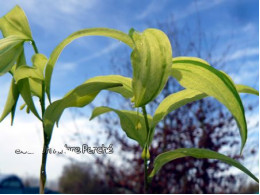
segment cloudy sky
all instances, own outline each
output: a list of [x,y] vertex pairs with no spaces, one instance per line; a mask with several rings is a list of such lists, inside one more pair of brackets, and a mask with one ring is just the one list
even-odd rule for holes
[[[185,25],[192,29],[196,28],[199,17],[202,31],[206,36],[215,38],[218,42],[218,49],[212,54],[216,59],[223,54],[228,45],[232,45],[226,58],[228,68],[233,79],[238,83],[243,83],[258,89],[258,57],[259,53],[258,22],[258,0],[252,0],[210,0],[199,0],[195,1],[189,0],[164,0],[156,1],[146,0],[142,1],[136,0],[128,0],[120,1],[112,0],[108,1],[94,0],[47,0],[43,1],[35,0],[16,1],[12,0],[5,1],[1,0],[0,17],[6,13],[17,4],[24,9],[28,18],[34,38],[37,44],[39,51],[48,57],[57,44],[73,32],[84,28],[97,27],[105,27],[118,29],[127,32],[133,27],[137,30],[142,31],[146,28],[155,27],[156,23],[174,19],[179,28]],[[116,74],[115,70],[109,66],[112,54],[120,50],[128,49],[125,45],[115,40],[99,37],[86,37],[75,41],[65,49],[60,57],[54,70],[51,90],[53,99],[61,98],[68,91],[91,77],[98,75]],[[40,154],[42,142],[41,124],[32,115],[26,115],[18,109],[14,126],[10,127],[9,117],[0,126],[0,173],[15,173],[21,176],[38,176],[40,163]],[[74,126],[70,111],[66,111],[60,122],[60,128],[54,131],[51,147],[63,148],[64,142],[69,135],[74,132]],[[61,175],[62,166],[69,161],[54,155],[49,155],[47,168],[49,179],[55,179]],[[77,121],[81,130],[93,136],[98,136],[96,132],[103,127],[96,121],[91,122],[79,117]],[[4,106],[10,82],[10,76],[1,76],[0,107]],[[31,151],[34,155],[18,155],[13,152],[18,148]],[[258,117],[258,111],[249,116],[252,124]],[[25,44],[27,55],[33,54],[30,44]],[[258,103],[258,99],[253,97],[250,101]]]

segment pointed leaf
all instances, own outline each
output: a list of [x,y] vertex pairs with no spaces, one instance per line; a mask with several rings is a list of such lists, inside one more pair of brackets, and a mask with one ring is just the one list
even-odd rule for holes
[[236,87],[237,91],[241,93],[245,93],[252,94],[259,96],[259,91],[258,91],[255,89],[251,87],[245,85],[237,84]]
[[4,37],[6,37],[10,35],[19,35],[31,40],[32,38],[32,36],[28,21],[26,16],[24,12],[19,6],[15,6],[14,8],[1,18],[0,19],[0,29],[2,32]]
[[43,72],[39,69],[35,67],[31,67],[26,65],[21,65],[23,66],[19,66],[14,72],[13,76],[16,82],[16,83],[23,79],[28,78],[40,80],[42,80],[40,81],[44,80]]
[[[137,111],[117,110],[112,108],[106,107],[98,107],[93,110],[92,115],[90,119],[91,120],[96,117],[100,115],[111,111],[117,114],[120,119],[120,123],[122,128],[125,132],[128,137],[138,142],[143,149],[144,147],[147,136],[147,132],[143,115],[140,113],[135,112]],[[151,116],[148,115],[148,119],[150,123],[151,121]]]
[[[32,98],[31,93],[29,82],[29,80],[28,78],[24,78],[24,79],[19,80],[19,82],[17,83],[19,91],[22,97],[27,105],[29,110],[31,110],[34,115],[39,119],[41,120],[41,119],[36,109]],[[27,63],[26,62],[24,52],[22,52],[22,53],[19,57],[17,63],[17,68]]]
[[238,162],[231,158],[219,153],[207,149],[189,148],[180,148],[175,150],[166,152],[161,154],[156,157],[154,163],[154,167],[152,171],[149,176],[150,179],[159,171],[162,166],[169,162],[179,158],[188,157],[192,157],[202,159],[216,159],[233,166],[239,169],[245,173],[257,182],[259,183],[259,180],[246,168]]
[[146,29],[143,33],[133,32],[131,34],[133,41],[135,45],[134,49],[131,55],[131,61],[133,68],[133,80],[132,84],[134,96],[133,101],[135,103],[135,107],[140,107],[145,105],[151,101],[154,100],[164,87],[170,75],[171,67],[172,51],[170,42],[168,38],[162,31],[155,29]]
[[44,71],[45,67],[47,64],[48,59],[47,58],[45,55],[38,53],[36,54],[34,54],[32,58],[33,67],[35,67],[41,70],[42,74]]
[[98,82],[104,82],[117,83],[121,83],[123,86],[111,88],[109,89],[108,90],[119,93],[120,94],[126,98],[131,98],[133,96],[132,87],[132,79],[127,77],[125,77],[118,75],[109,75],[107,76],[98,76],[90,79],[85,82],[85,83]]
[[29,79],[29,84],[32,95],[35,96],[39,97],[41,100],[42,96],[42,81],[37,79]]
[[26,104],[32,113],[40,120],[41,120],[41,118],[38,113],[35,107],[34,103],[32,99],[31,92],[28,79],[23,79],[19,81],[18,84],[17,84],[21,95]]
[[241,152],[246,142],[247,136],[247,127],[245,118],[244,109],[239,95],[233,82],[224,74],[210,66],[204,64],[200,62],[192,60],[184,60],[177,58],[173,58],[172,73],[173,77],[174,77],[179,81],[182,86],[188,89],[193,89],[214,97],[219,101],[226,106],[233,115],[236,120],[240,130],[241,140],[242,141],[241,148]]
[[18,87],[15,83],[14,79],[12,79],[11,84],[8,95],[4,109],[4,110],[1,116],[0,121],[1,123],[5,117],[10,113],[12,114],[11,119],[11,124],[13,123],[13,119],[14,117],[16,104],[18,100],[19,96],[19,92]]
[[186,63],[188,63],[203,64],[209,66],[211,65],[206,61],[200,58],[196,57],[178,56],[180,57],[176,57],[172,59],[174,60],[178,60]]
[[[173,94],[172,94],[168,96],[160,103],[155,112],[153,119],[152,128],[154,128],[166,115],[175,110],[187,104],[204,98],[208,96],[208,95],[199,91],[194,90],[190,89],[185,89]],[[247,93],[257,95],[259,94],[259,92],[253,88],[243,85],[235,85],[238,92],[241,93]]]
[[46,67],[45,73],[46,81],[45,79],[46,87],[46,91],[49,99],[50,101],[50,85],[52,73],[57,60],[63,49],[70,43],[74,40],[81,37],[86,36],[104,36],[113,38],[121,41],[128,45],[128,46],[133,47],[133,43],[130,37],[126,34],[120,31],[112,29],[104,28],[92,28],[88,29],[84,29],[76,32],[72,34],[62,41],[52,52]]
[[104,89],[108,89],[109,88],[122,86],[122,84],[118,83],[93,82],[89,83],[86,83],[81,85],[77,87],[71,91],[61,99],[54,102],[48,106],[46,110],[43,118],[44,126],[44,130],[47,137],[47,142],[49,142],[51,138],[52,133],[55,122],[57,123],[59,120],[63,112],[66,108],[73,107],[83,107],[92,102],[99,92]]
[[17,59],[21,53],[23,49],[22,50],[22,45],[24,41],[24,39],[18,36],[9,36],[9,37],[1,39],[0,40],[0,76],[11,70],[11,69],[14,65]]

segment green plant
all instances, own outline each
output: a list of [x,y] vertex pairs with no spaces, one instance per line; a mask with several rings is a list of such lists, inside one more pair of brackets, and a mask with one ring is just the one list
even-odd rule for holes
[[[247,93],[259,95],[258,91],[250,87],[242,85],[236,85],[227,74],[212,67],[204,60],[193,57],[180,57],[172,58],[172,48],[167,36],[161,31],[157,29],[147,29],[141,33],[131,29],[128,34],[113,29],[101,28],[84,29],[76,32],[65,39],[54,49],[49,58],[39,53],[36,44],[33,39],[27,19],[22,9],[17,6],[0,19],[0,29],[4,37],[0,42],[0,74],[2,75],[8,72],[13,76],[6,104],[0,120],[2,121],[10,112],[12,125],[18,99],[21,94],[25,103],[22,107],[27,106],[27,112],[31,112],[42,122],[44,139],[40,177],[40,193],[44,193],[46,178],[47,149],[51,140],[52,133],[55,123],[57,124],[64,110],[70,107],[83,107],[92,102],[101,90],[109,90],[120,94],[124,97],[131,100],[135,108],[142,108],[142,113],[138,111],[117,110],[107,107],[98,107],[93,110],[91,119],[108,112],[114,112],[119,116],[121,125],[128,137],[138,142],[143,151],[141,155],[145,163],[145,189],[148,189],[149,182],[164,164],[175,159],[190,156],[196,158],[204,158],[217,159],[234,166],[246,173],[257,182],[259,181],[253,174],[238,162],[222,154],[205,149],[191,148],[181,148],[163,153],[156,157],[153,170],[148,174],[149,147],[152,141],[156,125],[170,112],[188,103],[210,96],[214,97],[228,108],[236,120],[240,131],[241,141],[241,154],[247,138],[247,127],[244,110],[240,97],[238,93]],[[65,95],[62,99],[52,102],[50,90],[52,73],[59,56],[64,48],[72,41],[83,36],[104,36],[113,38],[121,41],[133,49],[131,56],[131,60],[133,71],[133,78],[129,78],[118,75],[100,76],[91,78]],[[160,103],[153,116],[147,114],[145,106],[156,98],[165,86],[169,76],[174,77],[185,89],[168,96]],[[32,67],[26,63],[23,45],[27,41],[31,42],[35,52],[32,58]],[[34,95],[39,99],[41,108],[41,116],[39,115],[32,98]],[[47,94],[50,104],[46,109],[45,100]]]

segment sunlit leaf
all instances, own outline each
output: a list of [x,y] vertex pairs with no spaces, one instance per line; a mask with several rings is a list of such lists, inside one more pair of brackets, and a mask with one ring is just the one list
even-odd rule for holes
[[[122,128],[125,132],[128,137],[138,142],[142,148],[144,148],[147,136],[147,132],[145,124],[144,116],[140,113],[135,112],[137,111],[117,110],[112,108],[106,107],[96,107],[93,111],[90,120],[100,115],[111,111],[117,114],[120,119],[120,123]],[[148,119],[150,123],[152,119],[152,118],[148,114]]]
[[[17,65],[12,67],[10,71],[13,76],[17,79],[17,82],[13,79],[12,80],[7,99],[4,109],[4,110],[1,116],[0,121],[2,121],[10,112],[11,114],[11,125],[13,122],[14,117],[15,113],[15,110],[20,92],[25,101],[29,106],[28,108],[31,109],[34,114],[40,119],[40,118],[35,107],[32,99],[30,96],[31,92],[37,93],[38,96],[38,94],[39,89],[41,93],[41,87],[40,89],[35,87],[31,89],[29,85],[29,81],[27,77],[27,76],[30,77],[31,76],[27,74],[27,75],[21,78],[20,79],[20,74],[23,74],[19,70],[24,68],[23,64],[26,64],[23,51],[22,51],[18,59],[17,64]],[[19,85],[15,84],[20,81]],[[31,84],[30,82],[30,85],[35,86]]]
[[233,82],[224,74],[210,66],[204,64],[200,62],[192,60],[184,60],[177,58],[173,58],[172,72],[172,76],[176,78],[184,88],[191,89],[199,91],[215,98],[227,107],[232,114],[236,120],[240,130],[241,140],[242,141],[241,148],[241,152],[246,142],[247,136],[247,127],[245,118],[244,109],[239,95]]
[[22,79],[28,78],[40,80],[44,80],[43,72],[38,68],[36,67],[32,67],[25,65],[21,65],[23,66],[19,66],[14,72],[13,76],[16,82],[18,82]]
[[31,40],[32,38],[32,36],[28,21],[26,16],[24,12],[19,6],[15,6],[14,8],[1,18],[0,19],[0,29],[2,32],[4,37],[6,37],[12,35],[19,35],[24,37],[27,39]]
[[[26,104],[27,105],[29,110],[31,110],[34,115],[39,119],[41,120],[41,119],[36,109],[32,98],[31,93],[29,82],[29,80],[28,78],[24,78],[24,79],[19,80],[17,84],[18,86],[19,91]],[[19,57],[17,61],[17,68],[18,68],[23,65],[26,64],[25,56],[23,51],[22,53]]]
[[21,54],[23,50],[22,45],[24,41],[24,40],[22,37],[18,36],[8,36],[8,37],[1,39],[0,40],[0,76],[11,70],[11,69],[14,65],[16,61]]
[[3,121],[4,118],[10,113],[12,114],[11,119],[11,124],[13,124],[13,122],[15,111],[16,106],[19,96],[19,92],[18,87],[15,83],[14,79],[12,79],[11,84],[8,95],[3,112],[0,119],[0,122]]
[[29,84],[32,95],[35,96],[39,97],[41,100],[42,94],[42,81],[44,81],[43,71],[45,66],[47,62],[47,58],[44,55],[40,54],[36,54],[32,57],[32,61],[33,65],[32,67],[25,65],[19,66],[17,69],[13,70],[12,69],[13,75],[13,76],[16,82],[20,81],[21,79],[28,78],[29,80]]
[[110,75],[106,76],[99,76],[91,78],[84,83],[97,82],[104,82],[117,83],[121,83],[123,86],[111,88],[107,90],[111,91],[116,92],[120,94],[126,98],[131,98],[133,96],[132,87],[132,79],[127,77],[125,77],[118,75]]
[[33,67],[39,68],[43,74],[46,65],[47,65],[48,58],[44,55],[39,53],[35,54],[32,56],[32,58]]
[[259,96],[259,91],[258,91],[255,89],[251,87],[245,85],[237,84],[236,87],[237,91],[241,93],[245,93],[252,94]]
[[172,51],[170,42],[168,38],[162,31],[155,29],[147,29],[143,33],[135,32],[137,31],[131,32],[131,36],[135,45],[134,49],[131,55],[131,61],[133,68],[133,79],[132,84],[134,96],[133,101],[136,107],[140,107],[155,99],[164,87],[167,81],[171,71],[172,57]]
[[132,48],[133,48],[133,43],[131,38],[126,34],[120,31],[112,29],[104,28],[92,28],[88,29],[84,29],[76,32],[72,34],[65,39],[53,50],[47,64],[45,74],[46,91],[49,99],[50,101],[50,85],[52,73],[57,60],[63,49],[70,43],[74,40],[81,37],[86,36],[104,36],[113,38],[123,42]]
[[211,65],[206,61],[202,59],[197,57],[193,57],[179,56],[180,57],[176,57],[172,59],[175,60],[181,61],[187,63],[201,64],[209,66]]
[[[169,113],[187,104],[204,98],[208,96],[208,95],[199,91],[194,90],[190,89],[185,89],[168,96],[160,103],[155,112],[153,119],[152,128],[153,128]],[[235,85],[238,92],[241,93],[247,93],[257,95],[259,95],[259,92],[253,88],[243,85]]]
[[52,133],[55,122],[58,123],[59,120],[63,112],[66,108],[73,107],[83,107],[92,102],[99,92],[104,89],[108,89],[109,88],[122,86],[123,85],[119,83],[99,82],[92,82],[88,83],[85,83],[77,87],[71,91],[61,99],[54,102],[48,106],[45,112],[43,119],[44,127],[44,131],[46,135],[47,142],[49,142],[51,138]]
[[259,183],[259,180],[246,168],[238,162],[231,158],[219,153],[207,149],[189,148],[180,148],[175,150],[166,152],[159,155],[155,158],[154,163],[154,167],[152,171],[149,176],[150,179],[160,170],[162,166],[163,166],[167,163],[176,159],[186,157],[192,157],[202,159],[216,159],[233,166],[239,169],[245,173],[257,182]]
[[42,81],[37,79],[29,79],[29,84],[32,95],[35,96],[39,97],[41,100],[42,96]]

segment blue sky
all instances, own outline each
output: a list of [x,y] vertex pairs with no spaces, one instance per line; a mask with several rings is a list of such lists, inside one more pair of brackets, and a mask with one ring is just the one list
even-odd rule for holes
[[[202,31],[206,36],[218,39],[218,49],[212,54],[214,59],[219,59],[227,45],[233,45],[226,60],[228,68],[233,79],[237,82],[252,86],[258,89],[259,65],[258,57],[259,53],[259,23],[258,18],[259,8],[257,0],[199,0],[195,1],[189,0],[162,0],[158,1],[144,0],[126,0],[122,1],[116,0],[105,1],[97,0],[47,0],[43,1],[37,0],[11,0],[5,1],[1,0],[0,17],[6,13],[17,4],[24,9],[28,18],[34,38],[37,44],[39,51],[48,57],[57,44],[70,34],[80,29],[94,27],[105,27],[118,29],[126,32],[133,27],[137,30],[142,31],[146,28],[152,28],[156,22],[161,22],[173,18],[180,29],[185,25],[194,30],[199,16]],[[113,39],[98,37],[86,37],[75,41],[65,49],[59,59],[54,71],[52,82],[52,97],[57,98],[61,97],[68,91],[91,77],[98,75],[117,74],[115,70],[109,66],[111,55],[127,48],[128,47]],[[28,148],[34,147],[35,151],[40,150],[41,146],[38,142],[41,138],[40,125],[37,120],[30,116],[25,116],[18,110],[16,123],[13,128],[9,128],[9,121],[0,124],[0,128],[3,133],[0,139],[0,153],[4,153],[7,158],[7,162],[0,161],[0,172],[10,172],[14,171],[22,175],[26,174],[36,176],[38,175],[38,165],[40,161],[39,155],[30,159],[21,159],[16,156],[8,154],[13,152],[15,147],[24,146]],[[48,164],[51,179],[55,178],[60,174],[62,165],[58,168],[54,165],[67,163],[64,159],[50,157]],[[9,86],[10,76],[2,76],[0,80],[2,86],[1,97],[6,97]],[[10,168],[9,164],[15,165],[17,160],[27,163],[34,159],[35,164],[30,170],[23,167]],[[58,129],[55,142],[57,147],[63,145],[60,137],[65,137],[68,133]],[[69,121],[69,112],[66,112],[64,118],[68,119],[60,121],[69,129],[74,127]],[[32,47],[26,43],[26,51],[28,55],[32,54]],[[91,131],[91,125],[87,124],[79,119],[86,128]],[[0,98],[0,106],[4,106],[5,98]],[[7,143],[17,143],[14,147],[10,145],[7,148]],[[255,120],[258,116],[258,112],[251,116]],[[249,100],[258,103],[258,98],[254,98]],[[21,132],[23,127],[27,127],[25,131]]]

